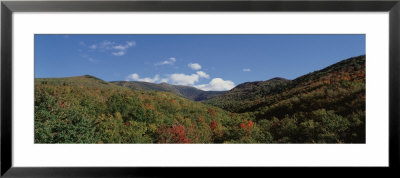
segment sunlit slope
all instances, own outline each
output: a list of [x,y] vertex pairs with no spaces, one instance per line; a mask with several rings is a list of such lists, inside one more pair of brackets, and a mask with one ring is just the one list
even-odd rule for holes
[[240,128],[240,124],[251,123],[251,118],[245,114],[231,114],[221,109],[183,98],[168,92],[148,91],[138,91],[116,86],[92,77],[79,77],[52,79],[38,79],[35,83],[35,143],[208,143],[239,142],[258,142],[251,135],[256,135],[259,142],[273,142],[268,132],[263,133],[258,128],[247,132]]
[[45,85],[66,86],[89,87],[91,88],[112,89],[112,88],[119,89],[126,89],[126,88],[116,85],[113,84],[100,79],[90,75],[85,75],[83,76],[79,76],[60,78],[35,78],[35,85],[39,85],[40,84]]
[[[344,60],[318,71],[313,72],[290,81],[281,79],[274,79],[260,83],[266,84],[261,86],[259,82],[252,82],[243,84],[222,95],[204,102],[219,107],[229,111],[240,113],[249,113],[256,118],[257,122],[268,122],[273,126],[270,130],[275,139],[281,142],[318,142],[322,140],[329,142],[344,140],[351,142],[365,142],[365,56],[359,56]],[[334,132],[339,130],[340,134]]]

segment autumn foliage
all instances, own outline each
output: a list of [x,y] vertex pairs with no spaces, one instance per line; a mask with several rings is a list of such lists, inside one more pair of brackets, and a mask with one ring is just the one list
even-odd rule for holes
[[266,81],[244,83],[239,85],[230,91],[214,98],[203,102],[196,102],[176,95],[170,92],[136,90],[106,82],[91,76],[87,76],[53,79],[35,79],[35,143],[212,143],[365,143],[365,56],[359,56],[342,61],[319,71],[313,72],[292,80],[277,78]]

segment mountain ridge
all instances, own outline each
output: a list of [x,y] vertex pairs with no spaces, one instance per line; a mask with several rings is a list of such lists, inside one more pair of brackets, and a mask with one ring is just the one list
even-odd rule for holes
[[121,86],[136,90],[144,90],[161,91],[170,92],[182,97],[196,101],[200,101],[210,99],[218,95],[225,93],[227,91],[204,91],[191,86],[179,85],[174,85],[166,83],[162,83],[158,84],[148,82],[136,81],[114,81],[110,82],[110,83]]

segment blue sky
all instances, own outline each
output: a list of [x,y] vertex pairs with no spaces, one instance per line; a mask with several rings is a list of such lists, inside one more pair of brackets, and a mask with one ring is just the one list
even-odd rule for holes
[[35,78],[64,77],[86,75],[92,75],[107,81],[144,81],[156,83],[166,82],[172,84],[189,85],[205,90],[228,90],[243,82],[266,80],[276,77],[281,77],[289,79],[294,79],[300,76],[323,68],[347,58],[365,54],[365,35],[35,35]]

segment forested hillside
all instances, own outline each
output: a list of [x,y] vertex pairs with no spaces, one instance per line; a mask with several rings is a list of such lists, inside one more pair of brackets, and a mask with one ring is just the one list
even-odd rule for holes
[[[110,84],[90,76],[84,76],[59,79],[37,79],[35,83],[35,143],[202,143],[257,142],[270,143],[272,139],[268,132],[264,132],[255,126],[247,114],[232,114],[219,108],[192,101],[167,92],[143,91],[136,91]],[[240,128],[241,124],[246,124],[247,128]]]
[[259,82],[254,82],[246,83],[244,88],[240,85],[232,90],[222,95],[205,102],[205,103],[216,106],[232,112],[243,113],[248,113],[254,117],[257,123],[264,122],[271,126],[269,130],[277,142],[335,142],[365,142],[365,56],[359,56],[353,58],[347,59],[321,70],[310,73],[291,81],[280,79],[274,79],[264,82],[262,86]]
[[[288,80],[281,78],[276,78],[265,81],[251,82],[246,82],[225,93],[211,93],[203,94],[192,87],[182,86],[178,87],[167,84],[157,84],[134,82],[107,82],[92,76],[44,79],[35,79],[35,143],[365,143],[365,56],[360,56],[341,61],[324,69],[310,73],[293,80]],[[202,102],[194,102],[202,99],[210,99]]]

